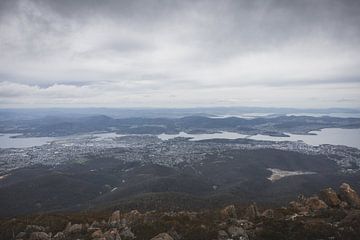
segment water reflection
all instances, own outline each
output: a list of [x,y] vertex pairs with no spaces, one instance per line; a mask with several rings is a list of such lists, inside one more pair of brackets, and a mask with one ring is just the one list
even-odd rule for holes
[[[360,149],[360,129],[351,129],[330,128],[309,132],[315,135],[305,135],[291,134],[287,133],[288,137],[280,137],[263,135],[259,134],[255,135],[247,135],[234,132],[223,132],[207,134],[189,134],[181,131],[179,134],[161,134],[157,136],[164,141],[178,137],[183,137],[190,138],[190,141],[196,141],[210,139],[233,139],[244,138],[256,140],[275,141],[298,141],[300,140],[308,144],[316,146],[322,144],[343,145]],[[109,133],[94,133],[79,135],[75,135],[64,137],[31,137],[25,138],[19,137],[13,138],[22,134],[0,134],[0,148],[22,148],[45,145],[53,141],[64,140],[72,138],[80,138],[93,137],[101,141],[107,140],[110,141],[115,137],[126,136],[111,132]]]
[[174,135],[166,134],[160,134],[158,137],[163,140],[167,140],[172,139],[176,137],[183,137],[192,138],[189,140],[194,141],[210,139],[231,139],[244,138],[256,140],[275,141],[298,141],[300,140],[308,144],[316,146],[322,144],[343,145],[351,147],[360,148],[360,129],[349,129],[331,128],[327,128],[319,131],[311,131],[310,133],[315,135],[302,135],[285,133],[290,137],[282,137],[262,135],[261,134],[253,135],[246,135],[238,133],[232,132],[226,132],[207,134],[189,134],[182,132],[178,134]]

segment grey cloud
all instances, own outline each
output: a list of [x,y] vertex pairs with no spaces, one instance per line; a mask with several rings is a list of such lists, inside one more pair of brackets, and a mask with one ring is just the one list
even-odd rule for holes
[[[0,82],[6,82],[10,90],[0,92],[0,98],[24,97],[45,103],[51,98],[66,98],[84,104],[91,101],[86,99],[92,95],[103,95],[97,99],[101,105],[114,104],[122,99],[114,97],[118,93],[140,105],[152,104],[136,95],[152,96],[157,105],[167,104],[168,96],[178,96],[184,98],[183,92],[188,92],[189,103],[202,105],[209,98],[199,99],[203,91],[213,91],[211,102],[237,102],[234,91],[226,99],[215,89],[244,89],[269,88],[286,89],[296,95],[301,88],[304,92],[304,100],[314,97],[305,90],[308,86],[320,85],[327,89],[330,85],[337,85],[338,89],[325,90],[324,97],[334,96],[329,104],[351,104],[356,107],[356,101],[337,101],[348,98],[344,89],[351,85],[360,90],[360,0],[306,0],[300,1],[278,0],[218,1],[212,0],[186,1],[146,0],[142,1],[92,0],[0,0]],[[355,92],[351,92],[352,99],[359,99]],[[65,94],[70,89],[79,95]],[[264,97],[263,103],[260,98],[259,104],[270,102]],[[291,103],[292,93],[288,97]],[[253,90],[253,95],[259,94]],[[172,97],[173,102],[178,98]]]

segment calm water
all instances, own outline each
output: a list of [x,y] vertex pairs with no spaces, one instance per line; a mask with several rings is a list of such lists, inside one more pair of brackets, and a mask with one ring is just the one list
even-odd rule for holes
[[117,137],[123,136],[125,135],[120,135],[113,132],[109,132],[111,133],[100,133],[84,134],[74,135],[63,137],[40,137],[16,138],[12,138],[15,136],[19,136],[22,134],[4,134],[0,133],[0,148],[24,148],[28,147],[39,146],[50,143],[50,142],[58,140],[62,140],[78,138],[92,137],[96,137],[99,141],[102,140],[111,139]]
[[307,112],[302,113],[298,113],[280,114],[274,113],[268,112],[270,113],[248,113],[236,114],[222,115],[212,116],[209,118],[220,118],[235,117],[248,119],[252,119],[260,117],[271,117],[275,115],[278,116],[282,116],[280,115],[287,116],[302,116],[321,117],[326,116],[344,118],[360,118],[360,113],[328,113],[324,114],[318,113],[305,113]]
[[[182,132],[178,134],[161,134],[157,136],[163,140],[168,140],[177,137],[184,137],[191,138],[190,141],[194,141],[210,139],[231,139],[246,138],[255,140],[278,141],[296,141],[301,140],[308,144],[318,146],[316,145],[324,144],[343,145],[353,147],[360,149],[360,129],[351,129],[327,128],[320,131],[312,131],[312,133],[317,135],[304,135],[288,134],[290,137],[278,137],[262,135],[246,135],[233,132],[225,132],[209,134],[189,134]],[[114,133],[95,133],[91,134],[77,135],[65,137],[41,137],[19,138],[11,138],[12,136],[16,136],[21,134],[0,134],[0,148],[23,148],[44,145],[56,140],[74,138],[95,137],[100,140],[111,139],[116,137],[125,136]]]
[[350,129],[330,128],[310,132],[317,135],[303,135],[289,134],[288,133],[289,137],[276,137],[272,136],[260,135],[260,134],[251,136],[232,132],[225,132],[210,134],[189,134],[182,132],[178,134],[174,135],[164,134],[159,135],[159,139],[166,140],[171,139],[177,137],[187,137],[191,138],[191,141],[194,141],[219,138],[220,139],[229,139],[246,138],[255,140],[278,141],[296,141],[301,140],[308,144],[316,146],[322,144],[343,145],[358,148],[360,149],[360,129]]
[[19,138],[13,138],[11,137],[22,135],[20,134],[0,134],[0,148],[23,148],[37,146],[43,145],[55,140],[59,139],[55,137],[39,137]]

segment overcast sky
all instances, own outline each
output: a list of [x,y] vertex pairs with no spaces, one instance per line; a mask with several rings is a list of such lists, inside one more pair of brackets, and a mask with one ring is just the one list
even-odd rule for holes
[[306,0],[292,1],[288,0],[208,1],[166,1],[146,0],[142,1],[88,0],[0,0],[0,107],[185,107],[208,106],[259,106],[315,108],[332,107],[360,107],[360,0]]

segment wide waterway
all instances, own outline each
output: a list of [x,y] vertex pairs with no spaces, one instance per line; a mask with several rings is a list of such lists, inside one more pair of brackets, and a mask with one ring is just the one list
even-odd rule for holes
[[[281,137],[262,135],[259,134],[255,135],[246,135],[234,132],[225,132],[206,134],[189,134],[181,131],[179,134],[161,134],[157,136],[164,141],[178,137],[183,137],[190,138],[190,141],[194,141],[210,139],[232,139],[245,138],[255,140],[278,141],[302,141],[308,144],[316,146],[322,144],[343,145],[360,149],[360,129],[325,128],[319,131],[315,131],[309,132],[313,135],[305,135],[291,134],[287,133],[288,137]],[[113,138],[123,136],[115,133],[96,133],[92,134],[75,135],[64,137],[14,137],[22,134],[0,134],[0,148],[23,148],[44,145],[56,140],[71,138],[93,137],[102,138]]]
[[319,131],[311,131],[310,134],[312,135],[302,135],[285,133],[290,136],[288,137],[269,136],[260,134],[254,135],[246,135],[234,132],[225,132],[205,134],[188,134],[184,132],[179,132],[181,133],[173,135],[171,134],[160,134],[159,137],[160,139],[165,140],[172,139],[176,137],[181,137],[192,138],[189,140],[194,141],[210,139],[232,139],[245,138],[254,140],[277,141],[302,141],[310,145],[318,146],[322,144],[343,145],[351,147],[360,148],[360,129],[352,129],[330,128],[326,128]]

